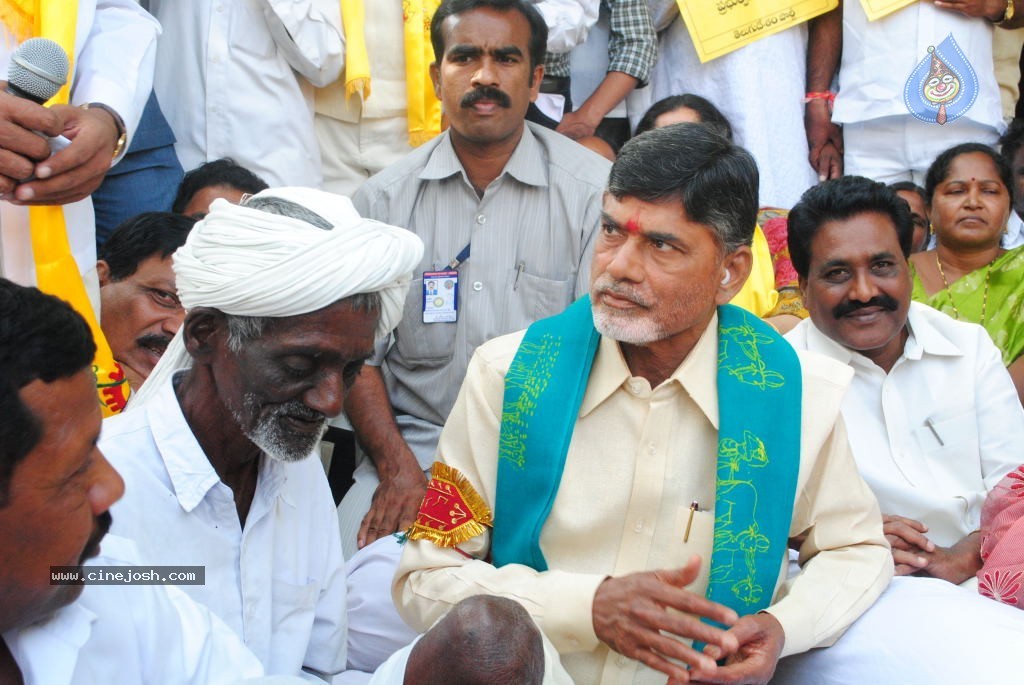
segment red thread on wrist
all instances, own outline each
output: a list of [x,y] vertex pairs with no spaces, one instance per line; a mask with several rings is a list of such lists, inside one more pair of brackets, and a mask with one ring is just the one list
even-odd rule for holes
[[814,100],[825,100],[829,105],[833,105],[836,95],[834,92],[826,91],[824,92],[808,92],[805,94],[804,103],[808,103]]

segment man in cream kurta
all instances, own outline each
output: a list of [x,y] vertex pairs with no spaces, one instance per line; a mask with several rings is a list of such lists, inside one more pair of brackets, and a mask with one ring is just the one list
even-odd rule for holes
[[[580,683],[663,683],[673,667],[660,663],[652,669],[636,660],[653,650],[696,666],[695,679],[716,669],[705,656],[670,652],[657,642],[668,626],[638,618],[645,608],[627,597],[615,608],[640,630],[653,629],[648,643],[631,644],[605,630],[607,588],[633,580],[667,583],[701,596],[707,588],[715,517],[715,477],[718,430],[718,320],[714,305],[729,301],[750,270],[749,240],[756,207],[756,172],[749,154],[702,127],[671,127],[647,133],[626,145],[612,170],[604,203],[604,222],[595,251],[591,292],[595,325],[602,334],[576,421],[557,495],[538,539],[549,570],[540,572],[521,564],[490,565],[491,530],[447,548],[423,538],[407,542],[393,591],[402,616],[413,626],[427,626],[463,597],[482,593],[509,596],[522,602],[560,653],[567,671]],[[787,580],[782,558],[770,613],[726,619],[739,642],[673,629],[672,637],[698,637],[731,658],[717,672],[766,682],[780,657],[830,643],[877,598],[893,573],[876,501],[856,471],[838,409],[851,372],[824,358],[800,355],[803,388],[799,470],[789,535],[805,535],[799,548],[802,571]],[[461,472],[489,506],[494,507],[505,374],[524,334],[517,332],[479,347],[440,440],[438,459]],[[731,193],[739,210],[726,220],[709,212],[707,179],[717,173],[709,192]],[[739,624],[764,626],[766,659],[751,658]],[[642,188],[659,187],[658,172],[678,180],[675,190],[644,200],[635,198]],[[671,362],[655,372],[644,353],[656,351]],[[654,614],[667,616],[672,600],[654,601]],[[651,154],[670,161],[649,173]],[[693,612],[714,618],[714,612],[698,606]],[[633,586],[638,597],[646,592],[642,583]],[[699,572],[693,570],[694,554],[701,558]],[[692,573],[676,575],[685,563]],[[778,414],[801,408],[777,407]]]

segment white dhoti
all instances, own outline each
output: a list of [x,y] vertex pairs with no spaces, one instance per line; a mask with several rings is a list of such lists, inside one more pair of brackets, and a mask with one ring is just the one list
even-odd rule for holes
[[1024,683],[1020,654],[1024,646],[1024,611],[989,599],[969,590],[941,580],[915,577],[897,577],[871,608],[861,616],[833,646],[781,659],[772,685],[864,685],[868,683],[910,685]]

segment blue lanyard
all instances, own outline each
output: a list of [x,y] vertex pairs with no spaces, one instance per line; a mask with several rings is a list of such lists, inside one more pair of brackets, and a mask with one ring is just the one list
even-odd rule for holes
[[455,258],[449,263],[448,268],[454,270],[470,256],[470,250],[471,244],[467,243],[465,247],[461,250]]

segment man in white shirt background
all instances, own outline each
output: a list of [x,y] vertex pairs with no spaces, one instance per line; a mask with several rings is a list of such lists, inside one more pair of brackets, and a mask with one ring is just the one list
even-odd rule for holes
[[1024,439],[1024,413],[994,346],[982,327],[954,320],[927,307],[910,303],[910,281],[905,259],[910,244],[909,214],[891,191],[859,177],[845,177],[806,194],[790,221],[790,249],[812,317],[787,336],[796,347],[820,352],[851,365],[856,373],[843,407],[859,469],[880,500],[898,574],[922,573],[957,583],[972,578],[980,565],[978,531],[981,506],[989,489],[1018,464]]
[[163,26],[153,81],[162,109],[177,139],[175,150],[186,172],[220,157],[230,157],[274,186],[321,186],[320,153],[313,127],[313,86],[324,86],[338,78],[343,58],[339,3],[335,0],[316,0],[300,3],[282,0],[203,0],[197,3],[174,0],[150,0],[145,4]]
[[[980,564],[979,516],[987,492],[1019,462],[1024,436],[1024,413],[999,353],[983,327],[956,320],[910,299],[911,283],[907,264],[913,229],[909,207],[890,188],[862,177],[842,177],[808,190],[789,215],[789,247],[811,317],[785,336],[793,346],[847,363],[855,372],[841,409],[858,469],[879,500],[897,577],[879,600],[828,653],[828,672],[816,681],[805,675],[826,664],[824,655],[808,654],[783,668],[785,683],[806,683],[897,682],[907,683],[1011,681],[1020,673],[1009,657],[1024,635],[1024,614],[981,597],[972,586]],[[965,659],[965,655],[985,651],[984,659]]]

